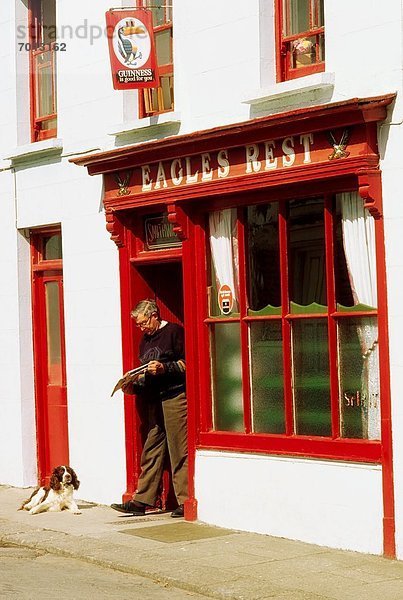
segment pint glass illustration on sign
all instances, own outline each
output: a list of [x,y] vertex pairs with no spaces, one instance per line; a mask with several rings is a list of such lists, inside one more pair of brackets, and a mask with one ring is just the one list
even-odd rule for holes
[[145,9],[129,10],[110,9],[106,14],[106,18],[112,75],[114,89],[128,89],[149,88],[158,87],[158,77],[151,11]]

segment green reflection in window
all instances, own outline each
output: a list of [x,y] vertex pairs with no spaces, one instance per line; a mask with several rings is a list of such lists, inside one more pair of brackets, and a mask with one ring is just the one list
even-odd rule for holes
[[61,234],[56,234],[49,237],[43,237],[43,260],[51,260],[62,259],[62,241]]
[[330,387],[328,347],[327,320],[295,320],[292,327],[294,403],[295,415],[295,428],[298,435],[330,436],[331,432]]
[[250,328],[251,379],[251,395],[253,422],[253,431],[264,433],[285,433],[284,401],[283,368],[282,358],[283,356],[282,343],[281,322],[271,320],[251,323]]
[[60,306],[59,287],[57,281],[50,281],[45,283],[46,314],[47,328],[48,367],[48,384],[61,385],[62,381],[61,360],[61,342],[60,319]]
[[172,63],[171,33],[170,29],[157,33],[155,37],[156,51],[158,61],[158,65],[164,65]]
[[212,386],[213,396],[214,426],[215,430],[232,431],[244,431],[243,416],[242,387],[240,337],[240,324],[236,323],[221,323],[211,326],[210,336],[212,363]]

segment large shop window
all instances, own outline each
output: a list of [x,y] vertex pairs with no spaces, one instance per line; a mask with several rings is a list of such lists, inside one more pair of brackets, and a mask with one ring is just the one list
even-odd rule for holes
[[30,54],[31,90],[31,141],[38,141],[56,136],[57,131],[56,84],[56,55],[57,43],[55,39],[56,35],[56,0],[29,0],[30,16],[30,41],[28,45]]
[[288,80],[324,70],[325,52],[324,7],[324,0],[276,0],[278,39],[280,43],[278,51],[278,57],[280,65],[281,80]]
[[138,0],[138,6],[151,9],[153,20],[153,26],[159,75],[159,85],[155,88],[147,88],[139,92],[139,117],[141,118],[167,112],[173,110],[174,106],[173,54],[172,2],[168,2],[159,0]]
[[210,264],[207,296],[209,313],[205,321],[208,328],[211,389],[211,431],[269,434],[280,436],[317,437],[342,440],[380,440],[380,399],[374,222],[356,192],[321,198],[292,200],[286,203],[259,204],[240,209],[227,209],[211,212],[209,216],[209,246]]

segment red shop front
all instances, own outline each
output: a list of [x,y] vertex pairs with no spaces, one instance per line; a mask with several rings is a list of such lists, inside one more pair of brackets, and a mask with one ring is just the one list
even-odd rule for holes
[[[381,176],[377,140],[377,124],[384,120],[393,95],[317,106],[191,134],[176,136],[73,159],[76,164],[86,166],[91,175],[104,174],[105,187],[104,201],[108,232],[119,249],[124,371],[135,366],[139,333],[129,318],[130,309],[143,297],[156,297],[164,318],[185,324],[189,411],[190,496],[184,511],[189,520],[197,518],[197,500],[194,493],[194,469],[196,450],[209,449],[382,464],[384,553],[394,556],[394,512],[385,267]],[[123,495],[127,500],[136,488],[141,444],[141,409],[128,397],[125,401],[127,488]]]

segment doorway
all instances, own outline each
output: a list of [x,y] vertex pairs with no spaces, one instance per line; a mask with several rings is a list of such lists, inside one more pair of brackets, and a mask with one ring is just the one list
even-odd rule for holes
[[[134,292],[136,297],[133,306],[139,301],[147,297],[155,299],[160,308],[162,319],[179,323],[183,326],[183,287],[182,264],[180,261],[167,262],[152,264],[138,264],[136,268],[138,273],[137,282]],[[139,279],[143,280],[141,286]],[[145,291],[139,294],[141,289]]]
[[[162,319],[184,325],[183,318],[184,313],[182,263],[180,259],[160,262],[138,262],[132,263],[131,292],[131,308],[135,307],[138,302],[147,298],[154,299],[159,306]],[[134,439],[133,450],[133,471],[134,478],[130,486],[130,477],[128,472],[128,488],[130,492],[129,497],[136,487],[140,469],[140,457],[148,428],[146,407],[139,402],[135,402],[133,419],[134,435],[128,435]],[[160,494],[157,505],[164,510],[174,509],[177,505],[170,475],[169,463],[167,462],[164,472]],[[138,364],[138,348],[142,334],[132,320],[130,336],[133,341],[132,350],[132,365]]]
[[48,484],[52,470],[57,465],[69,463],[66,371],[65,350],[63,279],[61,231],[45,231],[31,233],[33,326],[36,412],[38,463],[38,484],[43,485]]

